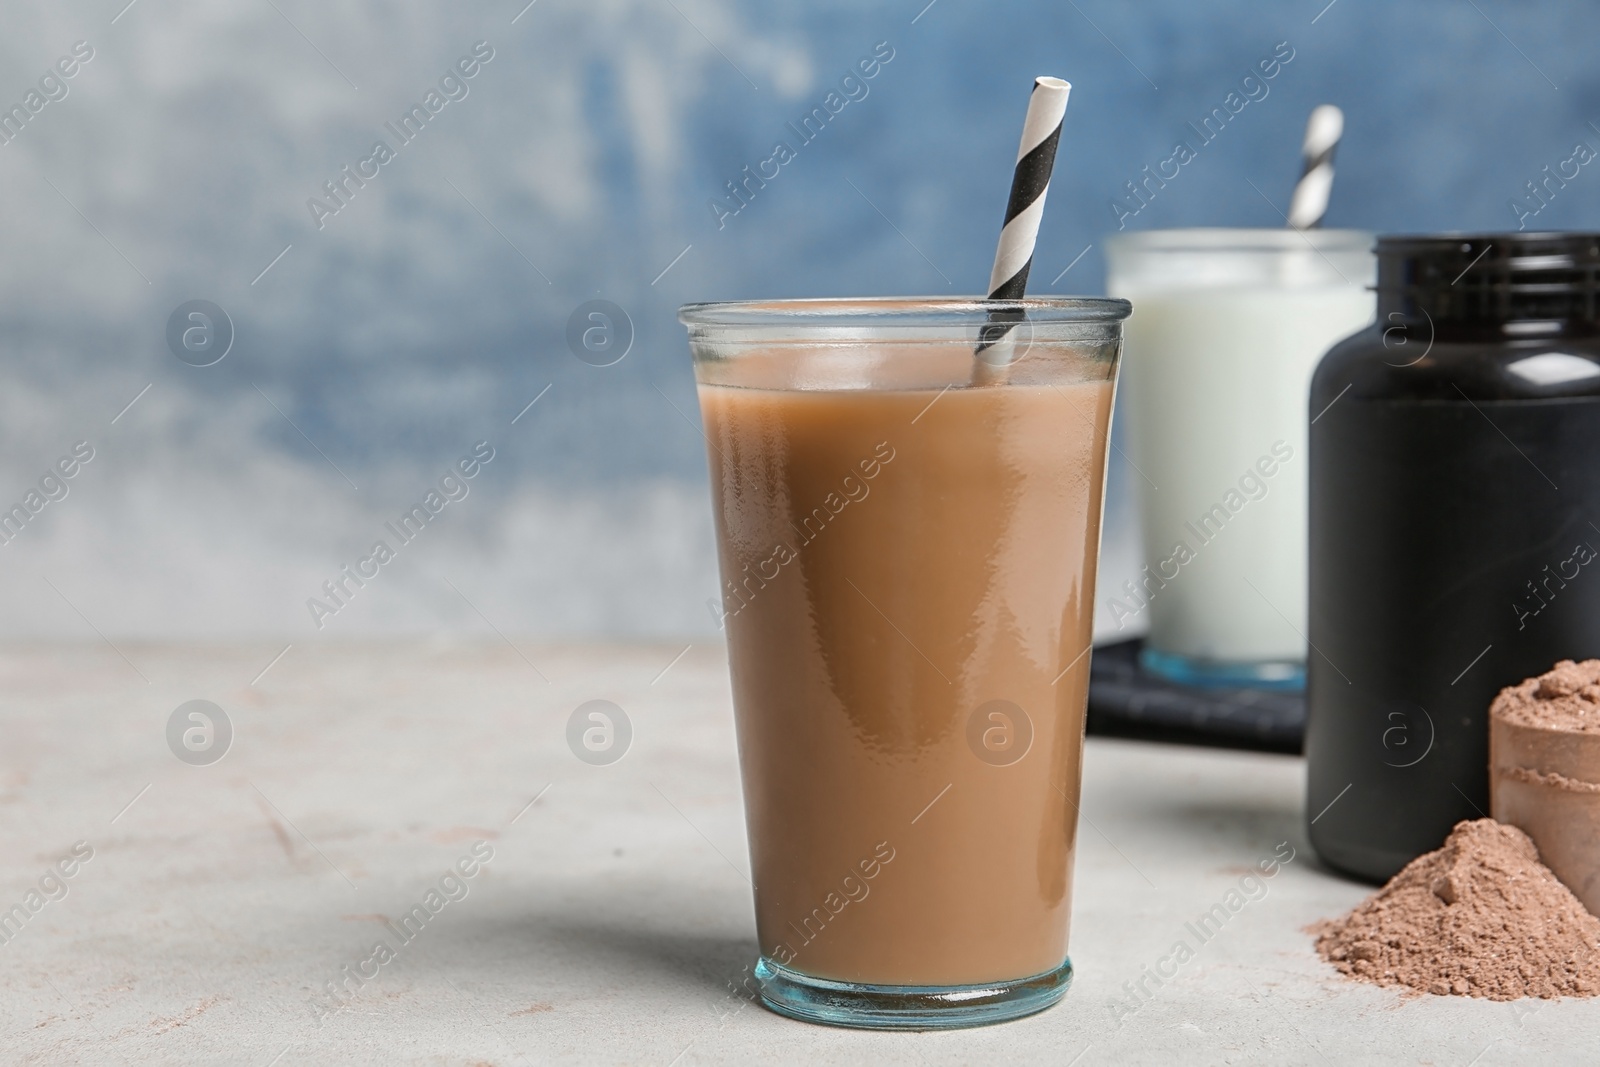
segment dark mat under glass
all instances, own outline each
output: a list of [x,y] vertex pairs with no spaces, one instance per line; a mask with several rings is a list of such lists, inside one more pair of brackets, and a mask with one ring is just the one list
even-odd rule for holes
[[1135,640],[1095,647],[1092,657],[1087,729],[1088,734],[1299,754],[1302,749],[1305,715],[1304,692],[1245,688],[1197,688],[1171,682],[1140,669],[1137,656],[1143,641]]

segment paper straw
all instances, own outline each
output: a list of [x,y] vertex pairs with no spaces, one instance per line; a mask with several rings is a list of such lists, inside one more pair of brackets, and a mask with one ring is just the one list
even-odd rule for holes
[[[1067,81],[1051,77],[1038,77],[1034,81],[1013,176],[1013,181],[988,288],[988,299],[1013,301],[1023,298],[1057,151],[1063,117],[1071,87]],[[990,314],[990,323],[980,332],[979,354],[994,345],[1022,316],[1015,311]],[[985,357],[990,363],[1007,361]]]
[[1062,122],[1071,87],[1069,83],[1053,77],[1038,77],[1031,94],[1012,182],[1010,197],[987,292],[990,299],[1017,299],[1023,297],[1058,146]]
[[1307,229],[1319,227],[1328,206],[1334,174],[1334,155],[1344,127],[1343,111],[1336,106],[1324,104],[1314,108],[1308,119],[1303,145],[1304,166],[1302,175],[1294,190],[1287,222],[1294,229]]

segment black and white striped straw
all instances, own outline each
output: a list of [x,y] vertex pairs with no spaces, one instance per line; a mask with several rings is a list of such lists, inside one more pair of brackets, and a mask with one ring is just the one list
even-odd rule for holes
[[[1038,232],[1059,143],[1063,117],[1071,87],[1067,81],[1052,77],[1037,77],[1032,90],[1015,167],[1009,199],[988,288],[989,300],[1015,301],[1024,296]],[[982,354],[997,342],[1022,315],[1014,310],[991,312],[989,324],[981,330],[977,353]]]
[[1291,227],[1302,230],[1319,227],[1328,207],[1334,174],[1334,156],[1344,128],[1344,113],[1337,106],[1324,104],[1314,108],[1308,119],[1303,145],[1304,165],[1302,175],[1295,187],[1287,220]]

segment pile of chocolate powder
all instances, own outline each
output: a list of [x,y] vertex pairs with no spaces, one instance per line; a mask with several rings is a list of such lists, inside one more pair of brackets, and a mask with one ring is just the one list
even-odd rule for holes
[[1459,822],[1441,849],[1416,858],[1376,893],[1344,917],[1313,925],[1318,953],[1345,975],[1385,986],[1402,986],[1418,993],[1466,995],[1496,1000],[1600,996],[1600,923],[1540,861],[1534,844],[1520,829],[1488,819]]

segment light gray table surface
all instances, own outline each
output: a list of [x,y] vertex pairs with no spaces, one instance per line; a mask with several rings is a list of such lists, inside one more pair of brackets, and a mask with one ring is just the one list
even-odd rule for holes
[[[203,648],[117,644],[0,648],[0,910],[23,903],[54,863],[82,841],[92,852],[0,949],[0,1060],[7,1063],[434,1064],[1052,1063],[1506,1064],[1600,1062],[1600,1000],[1508,1003],[1400,995],[1343,979],[1316,958],[1304,926],[1354,905],[1369,890],[1321,871],[1304,840],[1299,759],[1096,739],[1088,741],[1071,949],[1078,977],[1062,1004],[1029,1020],[960,1032],[899,1034],[845,1031],[786,1021],[745,1000],[736,985],[756,949],[725,657],[719,646],[591,647],[450,643],[294,646],[257,679],[282,646]],[[464,886],[339,1012],[318,1018],[317,992],[371,955],[373,942],[480,840],[494,855]],[[625,708],[635,732],[627,756],[607,767],[580,763],[564,740],[569,713],[590,698]],[[179,763],[165,740],[169,715],[196,697],[224,708],[236,734],[224,759],[205,767]],[[1203,945],[1187,928],[1284,841],[1296,856]],[[1136,1003],[1126,990],[1186,937],[1195,955]]]

